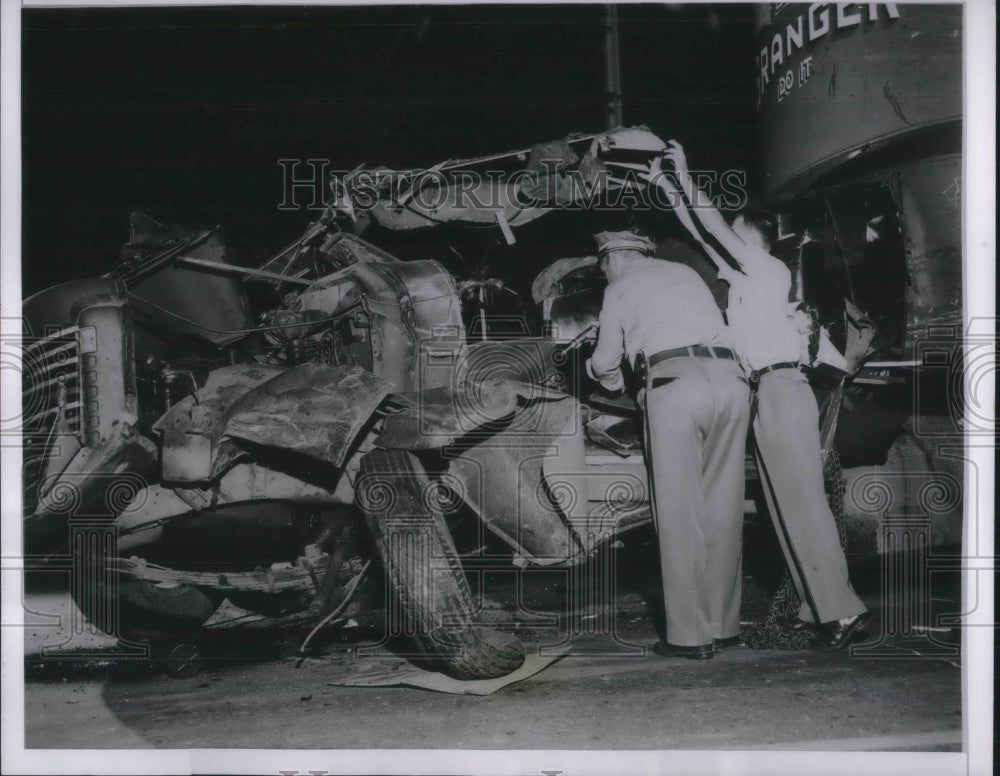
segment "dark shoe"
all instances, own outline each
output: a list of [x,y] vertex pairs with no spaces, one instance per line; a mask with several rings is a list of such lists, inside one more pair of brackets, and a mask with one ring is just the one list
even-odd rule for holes
[[871,619],[871,612],[866,611],[843,622],[835,621],[823,624],[818,630],[817,644],[820,648],[835,649],[843,649],[861,635],[863,626]]
[[709,644],[697,646],[676,646],[663,641],[658,641],[653,645],[652,650],[655,654],[665,657],[681,657],[694,660],[703,660],[713,658],[713,644]]
[[713,639],[713,646],[715,651],[719,651],[724,649],[743,645],[743,641],[741,636],[738,634],[734,636],[720,639]]

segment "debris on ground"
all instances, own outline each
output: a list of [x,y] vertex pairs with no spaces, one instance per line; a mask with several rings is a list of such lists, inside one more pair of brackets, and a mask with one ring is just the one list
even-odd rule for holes
[[405,686],[452,694],[484,696],[491,694],[504,687],[535,675],[562,658],[565,654],[543,655],[534,652],[528,654],[520,668],[504,676],[493,679],[475,680],[458,680],[439,672],[427,670],[402,661],[396,662],[390,667],[382,663],[340,680],[327,683],[332,686],[375,687]]

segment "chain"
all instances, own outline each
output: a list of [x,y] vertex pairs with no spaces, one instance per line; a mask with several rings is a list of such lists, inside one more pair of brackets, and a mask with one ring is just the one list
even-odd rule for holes
[[[789,624],[797,617],[801,602],[790,573],[786,567],[781,583],[771,600],[770,607],[764,621],[742,626],[741,633],[744,643],[752,649],[773,649],[798,650],[810,648],[815,636],[812,632],[792,629]],[[836,522],[841,547],[846,549],[846,523],[844,510],[846,483],[840,468],[839,457],[835,449],[831,449],[824,468],[824,478],[827,488],[827,497]]]

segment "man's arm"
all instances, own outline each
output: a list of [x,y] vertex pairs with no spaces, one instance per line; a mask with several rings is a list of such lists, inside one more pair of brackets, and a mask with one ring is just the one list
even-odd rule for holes
[[749,245],[738,236],[726,221],[707,195],[696,188],[688,170],[687,161],[682,147],[676,140],[670,140],[665,155],[673,163],[677,176],[678,182],[691,204],[691,208],[705,229],[709,232],[744,271],[755,268],[763,260],[771,258],[769,254],[754,246]]
[[624,351],[624,332],[618,316],[605,304],[600,315],[600,326],[596,347],[586,364],[587,374],[608,390],[616,393],[624,389],[624,381],[620,366]]
[[661,174],[659,159],[654,159],[650,166],[649,180],[655,182],[667,196],[677,217],[696,242],[700,243],[706,254],[706,258],[717,270],[721,278],[729,280],[735,271],[722,258],[714,248],[704,240],[692,219],[681,193],[669,178]]

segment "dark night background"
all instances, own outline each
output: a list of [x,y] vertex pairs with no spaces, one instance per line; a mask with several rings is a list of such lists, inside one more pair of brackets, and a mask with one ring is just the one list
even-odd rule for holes
[[[24,10],[22,17],[23,215],[23,295],[57,282],[106,270],[128,237],[128,213],[139,209],[165,222],[201,226],[223,224],[236,263],[255,265],[302,232],[312,213],[280,211],[282,177],[278,158],[329,158],[331,169],[350,169],[361,163],[393,167],[428,166],[443,160],[523,148],[575,132],[605,129],[604,5],[564,6],[413,6],[366,8],[229,7],[224,8]],[[624,124],[646,124],[661,136],[680,139],[699,168],[746,169],[754,187],[753,6],[659,4],[619,6]]]

